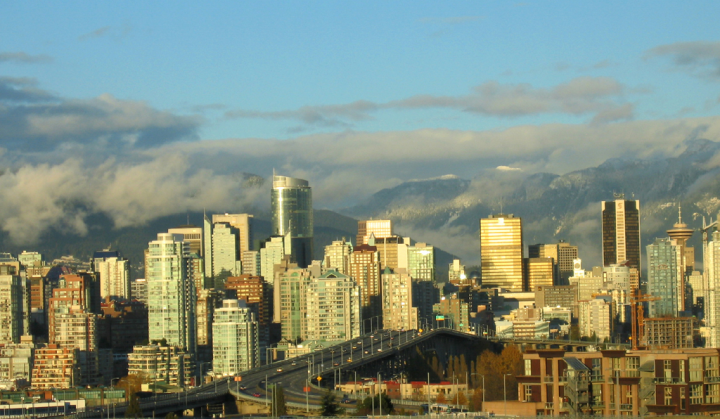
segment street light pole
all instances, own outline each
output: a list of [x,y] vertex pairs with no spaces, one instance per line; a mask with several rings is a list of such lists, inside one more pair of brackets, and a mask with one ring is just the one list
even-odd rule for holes
[[507,404],[506,385],[506,377],[512,374],[505,373],[507,374],[503,374],[504,390],[504,416],[507,416]]
[[379,398],[378,396],[379,412],[379,416],[382,416],[382,385],[381,376],[379,372],[378,373],[378,383],[379,387],[378,390]]

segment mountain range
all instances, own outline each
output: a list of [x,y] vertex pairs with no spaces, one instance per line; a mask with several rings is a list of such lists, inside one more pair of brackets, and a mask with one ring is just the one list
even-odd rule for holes
[[[627,199],[640,199],[642,246],[661,236],[677,222],[679,206],[682,206],[682,218],[691,228],[700,229],[703,218],[715,217],[720,207],[720,143],[704,140],[686,141],[675,156],[639,159],[613,158],[600,165],[562,175],[547,173],[527,173],[507,167],[482,171],[470,180],[451,175],[421,180],[410,180],[391,188],[380,190],[351,207],[333,210],[315,209],[315,256],[322,255],[324,246],[343,237],[354,242],[358,219],[393,219],[396,233],[437,246],[436,264],[441,279],[453,257],[458,256],[469,266],[479,264],[479,219],[498,212],[523,217],[524,244],[553,243],[561,239],[577,246],[585,268],[600,264],[601,225],[600,221],[601,201],[614,199],[614,194],[623,193]],[[88,234],[82,235],[59,228],[50,228],[42,234],[40,242],[31,246],[14,244],[5,232],[0,232],[0,249],[16,254],[24,250],[41,251],[49,259],[71,254],[82,259],[88,259],[94,251],[109,247],[119,250],[131,260],[136,275],[141,275],[143,251],[157,233],[187,223],[202,225],[202,213],[183,213],[157,218],[141,226],[114,228],[112,220],[105,214],[95,213],[87,216]],[[267,209],[246,208],[236,210],[255,214],[255,240],[267,237],[270,231],[270,217]],[[267,183],[255,176],[254,187],[265,188]],[[690,245],[700,246],[700,232],[690,240]],[[701,259],[702,253],[698,247],[695,258]]]

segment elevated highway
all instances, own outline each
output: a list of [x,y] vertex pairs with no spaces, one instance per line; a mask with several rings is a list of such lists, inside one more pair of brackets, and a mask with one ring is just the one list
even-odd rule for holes
[[[244,372],[236,377],[226,377],[181,393],[163,394],[139,400],[145,416],[158,416],[191,409],[199,413],[199,409],[209,405],[235,401],[239,404],[255,405],[257,409],[265,409],[271,401],[271,392],[275,385],[282,386],[285,396],[286,404],[291,407],[310,410],[319,408],[321,398],[326,390],[334,387],[335,382],[345,381],[353,374],[374,377],[377,371],[401,370],[409,367],[406,363],[409,355],[417,346],[439,348],[438,354],[449,356],[455,351],[481,346],[489,348],[490,342],[529,345],[585,347],[598,344],[596,342],[551,340],[484,338],[476,335],[441,328],[422,333],[415,331],[380,331],[298,357],[275,362]],[[96,409],[76,414],[77,418],[97,418],[108,417],[107,409]],[[127,405],[123,403],[109,408],[115,410],[115,416],[124,416]]]

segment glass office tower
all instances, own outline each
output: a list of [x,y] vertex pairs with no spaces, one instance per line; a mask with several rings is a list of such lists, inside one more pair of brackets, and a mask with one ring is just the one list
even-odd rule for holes
[[276,236],[284,236],[289,233],[291,237],[291,260],[301,267],[308,267],[312,261],[313,231],[312,190],[307,180],[275,175],[273,179],[273,185],[271,198],[272,216],[272,234]]

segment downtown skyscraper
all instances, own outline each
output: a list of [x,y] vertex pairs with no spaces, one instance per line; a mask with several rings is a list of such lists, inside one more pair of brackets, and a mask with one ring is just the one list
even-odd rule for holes
[[482,283],[483,287],[500,287],[515,292],[523,292],[523,252],[522,219],[513,215],[497,214],[480,220],[481,266]]
[[284,236],[290,233],[291,243],[290,256],[292,261],[296,263],[301,267],[308,267],[313,261],[313,232],[314,228],[313,221],[312,190],[307,180],[274,175],[271,196],[271,207],[272,213],[271,230],[273,236]]
[[603,266],[627,262],[627,266],[641,270],[640,222],[640,205],[638,200],[625,200],[624,194],[615,194],[615,201],[602,201],[602,240]]

